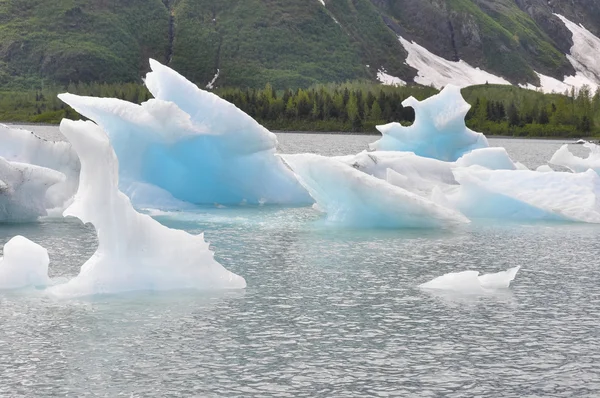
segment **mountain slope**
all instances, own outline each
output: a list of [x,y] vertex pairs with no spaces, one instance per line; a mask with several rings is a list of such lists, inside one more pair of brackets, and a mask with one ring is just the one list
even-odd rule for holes
[[[422,0],[62,0],[0,0],[0,87],[38,87],[43,84],[64,84],[81,81],[120,82],[138,81],[147,69],[147,58],[152,57],[168,64],[200,85],[263,87],[269,81],[275,88],[304,87],[315,83],[338,82],[357,79],[377,80],[377,76],[395,77],[408,82],[437,82],[440,86],[456,79],[456,70],[463,74],[465,84],[502,81],[534,87],[546,83],[554,87],[580,79],[565,80],[565,76],[579,76],[582,67],[569,56],[575,47],[573,31],[555,13],[587,29],[582,36],[600,33],[600,2],[593,0]],[[441,78],[423,78],[424,66],[434,70]]]

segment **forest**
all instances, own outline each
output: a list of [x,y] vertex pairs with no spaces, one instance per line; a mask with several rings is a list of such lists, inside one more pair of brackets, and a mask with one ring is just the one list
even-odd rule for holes
[[[422,86],[393,87],[364,82],[353,82],[342,84],[315,85],[307,89],[275,90],[269,83],[262,89],[245,89],[231,88],[217,89],[214,93],[234,104],[271,130],[376,133],[375,126],[395,121],[409,126],[414,120],[414,110],[402,106],[402,101],[410,96],[422,100],[438,93],[434,88]],[[466,118],[468,127],[489,135],[532,137],[591,137],[600,135],[600,91],[593,92],[588,87],[559,94],[545,94],[512,86],[486,85],[464,88],[462,94],[472,107]],[[11,122],[57,123],[64,117],[74,119],[81,118],[78,114],[55,97],[58,93],[66,91],[76,94],[100,97],[113,97],[141,104],[152,97],[143,85],[134,83],[120,84],[71,84],[66,87],[49,87],[42,90],[0,93],[0,121]]]

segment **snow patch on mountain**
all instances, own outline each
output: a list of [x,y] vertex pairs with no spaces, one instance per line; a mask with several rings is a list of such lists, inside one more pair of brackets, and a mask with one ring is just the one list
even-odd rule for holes
[[559,14],[553,14],[558,17],[573,34],[573,45],[570,50],[570,54],[566,54],[568,59],[576,70],[576,76],[565,76],[565,83],[578,88],[584,85],[588,85],[594,90],[598,88],[600,84],[600,64],[598,56],[600,53],[600,39],[593,34],[582,25],[574,23],[565,17]]
[[410,42],[399,35],[399,40],[408,53],[406,63],[418,71],[418,76],[413,80],[417,83],[424,85],[431,85],[439,89],[450,83],[461,88],[473,85],[489,83],[496,84],[510,85],[510,82],[502,78],[472,66],[462,60],[456,62],[447,60],[432,53],[414,41]]
[[378,71],[377,76],[378,80],[384,85],[397,86],[405,86],[406,84],[407,83],[403,80],[397,77],[388,74],[386,69],[381,67]]

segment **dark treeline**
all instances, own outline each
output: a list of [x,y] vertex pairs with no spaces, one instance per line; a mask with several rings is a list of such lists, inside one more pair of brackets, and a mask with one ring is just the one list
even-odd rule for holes
[[[320,85],[305,89],[276,91],[268,83],[264,89],[217,89],[216,94],[234,104],[267,127],[274,130],[375,132],[375,125],[395,121],[409,125],[414,119],[414,111],[401,105],[402,101],[410,96],[422,100],[438,92],[434,88],[420,86],[391,87],[368,83],[357,82],[338,85]],[[587,137],[600,135],[600,91],[593,93],[587,88],[562,94],[544,94],[511,86],[482,85],[463,89],[463,96],[472,106],[467,116],[467,126],[490,135],[545,137]],[[64,116],[75,120],[81,116],[56,98],[57,93],[68,91],[75,94],[102,97],[113,97],[137,103],[148,100],[151,96],[145,87],[139,84],[72,84],[65,88],[53,87],[35,91],[0,93],[0,120],[45,123],[58,123]]]
[[219,92],[220,96],[231,102],[269,128],[286,130],[339,131],[370,132],[375,131],[375,125],[394,121],[411,124],[414,120],[414,109],[402,107],[402,101],[411,95],[419,99],[424,99],[436,93],[435,89],[417,86],[396,88],[360,83],[350,83],[342,85],[320,85],[308,89],[286,90],[278,93],[268,84],[262,90],[246,89],[227,89]]
[[593,93],[589,87],[585,86],[578,91],[572,90],[563,94],[545,94],[509,86],[501,86],[484,85],[467,88],[463,90],[463,94],[472,107],[467,116],[467,124],[475,130],[484,132],[491,135],[529,136],[544,137],[585,137],[596,136],[600,134],[600,90]]

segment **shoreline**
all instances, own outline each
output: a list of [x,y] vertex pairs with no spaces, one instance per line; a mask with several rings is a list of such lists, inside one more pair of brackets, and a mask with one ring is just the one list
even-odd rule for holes
[[[580,139],[596,144],[600,143],[599,139],[595,137],[587,139],[585,138],[559,137],[532,137],[528,136],[522,137],[498,135],[487,135],[483,133],[488,139],[500,139],[515,140],[519,139],[528,140],[568,141],[573,144]],[[355,132],[333,131],[313,131],[291,130],[269,130],[275,134],[314,134],[337,135],[362,136],[375,136],[373,137],[381,136],[381,133],[377,132]],[[16,122],[12,121],[8,122],[0,122],[0,124],[17,127],[23,126],[24,127],[32,126],[43,127],[54,127],[58,128],[59,124],[25,122]]]

